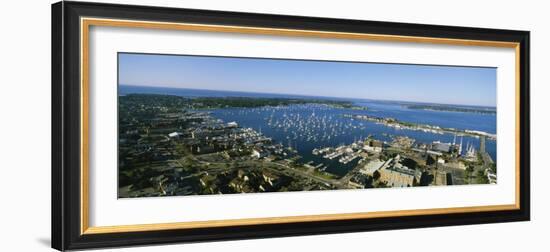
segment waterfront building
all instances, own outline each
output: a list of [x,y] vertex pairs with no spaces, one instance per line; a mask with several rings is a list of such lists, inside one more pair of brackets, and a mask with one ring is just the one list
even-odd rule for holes
[[445,143],[438,141],[434,141],[432,144],[432,150],[438,151],[442,152],[447,153],[451,151],[451,144],[449,143]]
[[379,160],[373,160],[362,166],[364,167],[360,169],[359,172],[366,175],[373,176],[374,172],[378,170],[388,163],[392,161],[390,160],[386,161],[386,162]]
[[389,163],[384,165],[382,169],[378,170],[380,176],[380,180],[384,182],[391,187],[411,187],[417,185],[419,182],[422,174],[419,170],[411,169],[401,163],[401,158],[399,154],[394,158],[389,160]]
[[368,139],[363,147],[364,150],[370,152],[374,152],[378,153],[382,152],[383,148],[383,142],[377,140],[369,139],[369,141]]

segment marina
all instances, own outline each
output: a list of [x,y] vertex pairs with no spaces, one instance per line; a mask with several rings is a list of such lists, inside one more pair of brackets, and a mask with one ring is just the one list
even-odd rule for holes
[[[340,151],[333,152],[330,148],[337,148],[342,145],[349,144],[371,137],[380,141],[389,143],[397,136],[406,136],[421,142],[430,143],[436,141],[451,143],[456,136],[457,132],[443,131],[431,131],[412,129],[405,127],[398,128],[372,121],[345,116],[349,113],[362,113],[366,115],[376,115],[380,112],[368,110],[360,111],[345,109],[339,109],[320,104],[304,104],[279,107],[245,108],[235,108],[219,109],[211,111],[214,116],[226,120],[237,120],[244,126],[253,128],[273,138],[273,140],[297,151],[304,162],[314,161],[325,165],[327,171],[338,175],[343,175],[352,168],[352,164],[357,163],[357,158],[340,160],[344,152]],[[493,137],[486,140],[486,150],[492,158],[496,161],[496,142]],[[479,148],[480,142],[479,136],[472,134],[462,134],[463,141],[469,142],[474,147]],[[462,113],[457,113],[457,120],[462,120],[470,115]],[[427,113],[452,113],[454,112],[431,111],[419,111],[415,112]],[[476,123],[472,122],[469,129],[476,129],[480,130],[485,128],[478,128]],[[481,115],[489,120],[492,115]],[[318,155],[314,153],[321,153],[324,155]]]

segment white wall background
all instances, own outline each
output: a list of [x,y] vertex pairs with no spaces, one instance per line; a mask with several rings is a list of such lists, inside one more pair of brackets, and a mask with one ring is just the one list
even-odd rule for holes
[[[116,251],[278,251],[340,251],[344,249],[379,251],[403,251],[407,250],[440,251],[515,251],[527,249],[544,251],[546,247],[547,229],[550,225],[550,202],[547,195],[550,190],[550,170],[547,166],[546,145],[550,140],[547,126],[550,122],[547,111],[550,106],[550,78],[545,60],[550,56],[550,28],[548,24],[548,7],[544,1],[484,1],[466,0],[449,2],[433,0],[397,1],[306,1],[288,0],[266,1],[241,0],[223,1],[191,0],[117,0],[123,3],[149,4],[204,9],[357,19],[527,30],[531,30],[532,144],[532,221],[528,222],[360,233],[237,241],[125,248]],[[49,251],[50,234],[50,37],[50,0],[6,1],[0,11],[0,119],[0,196],[0,251]]]

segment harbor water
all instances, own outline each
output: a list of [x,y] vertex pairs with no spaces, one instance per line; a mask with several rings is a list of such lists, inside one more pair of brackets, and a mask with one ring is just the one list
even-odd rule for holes
[[[366,107],[366,110],[337,108],[322,104],[301,104],[273,107],[243,108],[227,108],[211,110],[213,117],[221,119],[227,122],[236,122],[242,127],[250,127],[273,139],[277,143],[296,149],[301,157],[303,163],[323,164],[327,172],[342,176],[355,166],[357,160],[345,164],[339,163],[338,159],[328,160],[319,155],[312,155],[313,148],[332,147],[350,144],[357,140],[364,139],[370,136],[375,139],[391,143],[393,136],[405,136],[415,139],[417,143],[430,143],[437,141],[453,143],[456,135],[447,133],[443,134],[405,129],[398,129],[370,121],[363,120],[342,116],[346,114],[359,114],[385,118],[390,117],[405,122],[430,125],[463,130],[476,130],[496,134],[496,114],[490,114],[412,109],[400,102],[364,100],[352,99],[354,105]],[[252,97],[301,98],[300,96],[273,94],[269,94],[166,88],[128,86],[121,85],[119,89],[119,95],[134,93],[143,93],[176,95],[184,97]],[[466,152],[466,146],[473,145],[478,151],[480,146],[480,139],[468,136],[456,138],[457,143],[462,140],[462,152]],[[487,139],[486,144],[486,151],[496,162],[496,141]],[[343,100],[342,98],[324,98]]]

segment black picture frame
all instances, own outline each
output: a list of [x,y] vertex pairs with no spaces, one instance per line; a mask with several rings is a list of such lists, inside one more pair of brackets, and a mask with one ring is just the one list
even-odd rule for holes
[[[528,221],[530,217],[530,154],[529,31],[521,31],[415,24],[276,15],[140,6],[94,3],[69,2],[65,1],[52,4],[52,147],[52,199],[51,204],[52,234],[52,247],[59,250],[65,250],[181,242],[190,242],[273,237],[414,228],[519,221]],[[519,124],[520,128],[519,143],[520,171],[519,192],[520,196],[519,209],[509,210],[392,217],[327,221],[302,222],[206,228],[129,232],[98,234],[81,234],[81,205],[80,182],[81,174],[78,168],[81,162],[80,141],[81,126],[80,93],[80,18],[87,16],[109,18],[209,24],[342,32],[475,40],[484,40],[514,42],[519,43],[520,56],[519,79],[520,83],[519,94]]]

